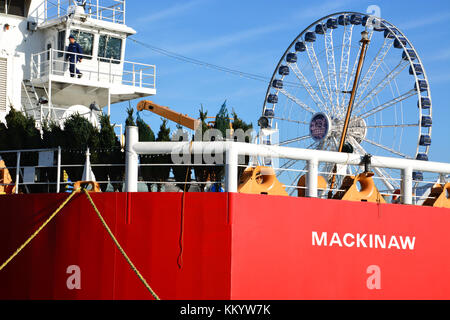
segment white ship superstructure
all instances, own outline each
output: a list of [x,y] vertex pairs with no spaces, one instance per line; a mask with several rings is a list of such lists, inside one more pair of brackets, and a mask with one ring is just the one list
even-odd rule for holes
[[[11,106],[35,118],[38,128],[45,121],[58,121],[75,112],[81,113],[101,109],[110,114],[112,104],[156,94],[156,66],[125,61],[125,51],[127,38],[137,32],[126,25],[126,0],[65,1],[33,0],[18,1],[12,0],[0,0],[0,121],[4,121]],[[73,35],[83,50],[83,61],[76,66],[83,74],[82,78],[71,77],[66,52],[69,42],[69,35]]]

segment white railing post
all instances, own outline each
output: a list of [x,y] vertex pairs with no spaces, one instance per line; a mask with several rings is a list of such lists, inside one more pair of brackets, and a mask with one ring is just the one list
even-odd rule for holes
[[84,181],[91,181],[93,180],[91,176],[91,165],[90,158],[91,154],[90,152],[90,148],[87,148],[85,155],[85,174],[87,174],[83,178]]
[[17,194],[19,193],[19,189],[20,171],[21,153],[22,152],[19,152],[21,151],[17,152],[17,157],[16,174],[15,192],[15,194]]
[[108,91],[108,97],[107,104],[108,102],[107,109],[107,115],[110,116],[111,116],[111,87],[109,87],[107,91]]
[[112,73],[112,58],[110,58],[109,69],[109,83],[112,83],[112,77],[111,79]]
[[307,197],[313,198],[317,198],[318,196],[318,171],[319,163],[317,159],[310,159],[312,160],[308,160],[307,165],[308,169],[307,176],[306,193]]
[[133,80],[133,87],[135,87],[136,76],[135,75],[135,65],[133,62],[133,75],[132,80],[133,78],[132,82]]
[[142,88],[143,75],[143,71],[141,67],[140,72],[140,86],[138,87]]
[[58,147],[57,164],[57,178],[56,193],[60,193],[61,189],[61,147]]
[[38,58],[37,67],[38,76],[36,77],[40,78],[42,77],[42,73],[41,68],[42,68],[41,61],[41,54],[38,54]]
[[402,192],[403,204],[410,205],[414,204],[413,203],[413,171],[412,167],[407,167],[402,170]]
[[233,145],[233,141],[229,143],[227,143],[226,154],[225,173],[226,171],[226,192],[234,193],[238,193],[238,162],[239,156],[237,148]]
[[98,58],[97,61],[97,81],[100,81],[100,58]]
[[53,75],[53,48],[50,49],[49,58],[49,76]]
[[99,0],[97,0],[97,4],[96,7],[97,5],[96,11],[97,21],[99,18]]
[[139,142],[139,134],[138,127],[126,127],[126,144],[125,148],[126,152],[126,162],[125,185],[125,192],[138,192],[138,156],[134,149],[134,145]]

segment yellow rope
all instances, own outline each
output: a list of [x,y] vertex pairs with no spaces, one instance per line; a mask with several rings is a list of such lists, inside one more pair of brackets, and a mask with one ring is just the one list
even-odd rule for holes
[[158,296],[149,285],[145,279],[137,269],[127,255],[123,249],[114,235],[94,203],[88,191],[84,189],[85,190],[83,190],[90,202],[100,220],[115,244],[132,269],[135,273],[151,294],[156,300],[161,300]]
[[0,272],[30,243],[36,237],[58,214],[72,199],[80,190],[81,189],[76,189],[63,203],[47,220],[26,242],[20,247],[16,251],[8,260],[0,266]]

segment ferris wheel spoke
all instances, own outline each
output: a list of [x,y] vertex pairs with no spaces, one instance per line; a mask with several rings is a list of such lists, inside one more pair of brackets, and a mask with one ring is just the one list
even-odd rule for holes
[[379,168],[373,168],[373,171],[377,174],[389,191],[394,192],[395,190],[400,188],[399,184],[398,183],[385,169]]
[[307,149],[316,149],[318,144],[318,142],[315,142],[313,143],[306,148]]
[[320,98],[317,93],[311,85],[307,79],[300,70],[297,64],[296,63],[292,63],[288,65],[290,69],[291,69],[307,91],[310,96],[317,106],[323,113],[325,107],[325,105]]
[[342,109],[340,106],[341,99],[340,95],[345,93],[342,93],[347,90],[347,83],[349,72],[350,56],[351,50],[351,46],[354,24],[349,26],[344,26],[344,32],[342,45],[340,65],[339,82],[339,90],[337,94],[338,106]]
[[350,88],[350,84],[354,81],[356,74],[357,67],[360,55],[360,50],[358,50],[358,51],[355,62],[354,62],[351,74],[347,81],[347,82],[344,87],[345,87],[343,91],[341,92],[342,96],[342,101],[341,108],[342,116],[344,115],[345,111],[344,111],[348,106],[350,98],[350,91],[349,93]]
[[[285,171],[282,170],[288,170],[298,162],[298,160],[295,160],[291,159],[285,163],[280,167],[280,171],[277,175],[277,177],[281,176]],[[315,149],[318,142],[314,142],[305,149]],[[302,170],[304,171],[306,167]]]
[[417,90],[413,89],[408,92],[397,97],[381,105],[375,107],[370,110],[369,110],[363,114],[358,114],[359,118],[365,119],[375,114],[393,106],[413,96],[417,95]]
[[[387,171],[381,168],[372,168],[373,171],[380,177],[382,181],[389,190],[393,192],[396,189],[393,184],[395,181],[390,174],[386,172]],[[363,156],[364,155],[368,154],[368,153],[353,137],[349,137],[350,142],[354,148],[355,148],[357,153]]]
[[336,68],[335,57],[334,52],[333,29],[328,29],[324,36],[325,41],[326,55],[328,76],[330,105],[332,109],[333,115],[335,115],[338,107],[338,88]]
[[329,112],[331,111],[329,106],[328,103],[330,100],[330,96],[319,62],[312,42],[306,42],[306,49],[308,54],[309,60],[312,66],[316,80],[321,92],[321,94],[324,100],[325,106],[325,110],[326,108]]
[[380,49],[369,67],[367,72],[361,82],[359,86],[358,93],[356,101],[359,101],[362,95],[364,94],[373,78],[378,70],[381,64],[392,47],[394,42],[394,39],[385,38],[383,45]]
[[276,176],[279,177],[285,172],[291,168],[297,161],[298,160],[293,160],[291,159],[282,165],[279,169],[279,171]]
[[312,114],[316,113],[315,112],[315,111],[303,102],[293,95],[288,92],[284,89],[280,89],[279,92],[281,93],[294,103],[298,105],[306,111],[310,112]]
[[389,152],[396,155],[400,156],[406,159],[411,159],[411,157],[403,153],[388,147],[382,145],[376,142],[370,140],[366,138],[365,138],[362,140],[372,145]]
[[279,169],[282,170],[286,170],[291,168],[297,161],[298,160],[294,160],[292,159],[288,161],[283,164]]
[[[304,173],[305,172],[300,172],[300,174],[299,172],[293,181],[291,182],[294,182],[290,184],[295,185],[295,182],[299,180]],[[296,193],[294,192],[298,192],[298,189],[294,188],[289,192],[289,196],[292,196]],[[306,165],[304,169],[303,171],[306,170]]]
[[[413,124],[399,124],[393,125],[395,124],[389,125],[373,125],[365,126],[365,128],[400,128],[413,127],[417,127],[420,125],[417,123]],[[353,127],[351,128],[355,128],[357,127]]]
[[386,88],[409,64],[409,62],[403,60],[377,84],[375,86],[365,97],[356,102],[354,111],[362,110]]
[[[360,58],[361,50],[359,49],[355,60],[353,66],[352,71],[350,77],[349,76],[345,85],[345,88],[342,93],[343,97],[341,107],[342,111],[342,115],[344,114],[346,109],[348,106],[350,99],[350,94],[348,93],[352,86],[355,79],[359,60]],[[373,35],[374,30],[370,28],[368,38],[369,36],[369,40],[371,40]],[[370,41],[368,45],[369,47],[371,42]],[[356,108],[356,103],[355,106]]]
[[312,137],[310,135],[307,135],[303,136],[288,140],[281,142],[277,145],[282,146],[290,144],[297,142],[302,142],[300,141],[306,140]]
[[283,121],[299,124],[309,125],[309,123],[304,121],[299,121],[283,118],[277,117],[273,117],[273,119],[281,121]]

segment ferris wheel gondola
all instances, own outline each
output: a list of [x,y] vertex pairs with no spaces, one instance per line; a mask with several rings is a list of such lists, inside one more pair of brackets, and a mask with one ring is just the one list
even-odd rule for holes
[[[262,114],[259,124],[266,137],[262,142],[283,146],[338,151],[350,98],[357,71],[361,52],[360,33],[365,30],[370,41],[368,46],[356,91],[344,149],[345,152],[397,157],[427,161],[432,139],[432,101],[429,83],[422,61],[409,39],[393,24],[383,19],[356,12],[342,12],[329,15],[314,22],[298,35],[285,52],[276,67],[266,93]],[[305,165],[297,161],[281,160],[279,177],[286,185],[295,186]],[[399,173],[381,169],[375,169],[376,178],[391,192],[399,188]],[[360,168],[344,167],[345,174],[354,174]],[[324,163],[321,172],[330,174],[331,166]],[[421,172],[415,172],[414,179],[421,180]],[[277,139],[270,138],[275,133],[279,135]]]

